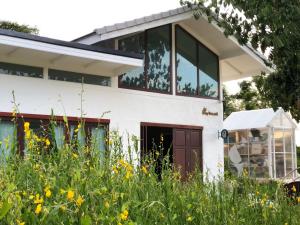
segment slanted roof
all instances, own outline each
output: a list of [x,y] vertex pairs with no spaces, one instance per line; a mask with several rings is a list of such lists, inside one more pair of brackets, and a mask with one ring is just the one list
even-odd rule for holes
[[287,113],[281,108],[279,108],[276,112],[271,108],[268,108],[264,109],[253,110],[234,112],[229,115],[224,121],[223,128],[229,130],[240,130],[247,129],[264,128],[270,126],[283,126],[281,125],[276,124],[276,120],[280,118],[280,116],[284,117],[284,122],[288,121],[290,127],[296,128],[297,124],[292,120],[291,116]]
[[226,37],[224,34],[222,29],[218,26],[216,21],[208,22],[207,18],[203,16],[196,20],[194,16],[193,10],[187,7],[179,8],[159,13],[133,20],[96,29],[91,33],[75,40],[77,42],[91,45],[105,40],[117,38],[147,30],[153,28],[168,24],[177,24],[184,28],[219,57],[220,61],[220,73],[222,82],[244,78],[259,74],[262,72],[269,73],[273,71],[272,69],[266,66],[265,62],[267,61],[266,57],[248,45],[240,45],[237,40],[237,39],[232,36]]
[[30,65],[35,63],[41,65],[48,65],[51,67],[56,66],[61,69],[67,69],[71,71],[80,71],[93,74],[104,74],[107,76],[117,76],[132,69],[143,66],[143,55],[140,54],[128,53],[112,49],[108,49],[77,43],[64,41],[18,32],[8,30],[0,29],[0,60],[13,62],[21,64]]
[[266,109],[253,110],[245,111],[233,112],[224,120],[224,124],[223,127],[228,130],[240,130],[244,129],[261,128],[267,127],[267,126],[271,120],[272,120],[275,115],[275,113],[273,109],[272,108],[268,108]]

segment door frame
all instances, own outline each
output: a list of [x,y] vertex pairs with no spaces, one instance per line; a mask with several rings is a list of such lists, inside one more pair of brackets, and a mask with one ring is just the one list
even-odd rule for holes
[[[144,141],[146,140],[142,140],[142,133],[144,136],[147,135],[147,129],[144,130],[143,128],[146,127],[157,127],[168,128],[172,128],[174,134],[174,130],[177,129],[199,130],[201,130],[201,147],[200,145],[201,151],[201,156],[202,160],[201,165],[202,168],[200,168],[203,173],[203,170],[203,147],[203,126],[186,125],[176,124],[161,123],[147,122],[141,122],[140,125],[140,137],[141,143],[140,145],[141,149],[140,154],[140,159],[144,158],[143,157],[143,153],[144,153],[142,148],[144,147],[147,142]],[[172,142],[172,144],[174,140],[174,136]],[[174,152],[172,153],[174,154]],[[174,155],[172,156],[174,157]]]

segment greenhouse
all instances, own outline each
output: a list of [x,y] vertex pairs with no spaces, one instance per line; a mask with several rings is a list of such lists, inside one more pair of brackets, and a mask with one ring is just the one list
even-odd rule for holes
[[280,108],[275,113],[273,109],[264,109],[247,111],[235,112],[230,115],[224,122],[224,128],[228,130],[229,134],[227,139],[225,139],[224,147],[225,159],[228,164],[231,171],[239,175],[246,171],[249,175],[249,176],[261,179],[293,178],[297,176],[295,169],[296,169],[297,165],[296,157],[295,132],[297,125],[290,115]]

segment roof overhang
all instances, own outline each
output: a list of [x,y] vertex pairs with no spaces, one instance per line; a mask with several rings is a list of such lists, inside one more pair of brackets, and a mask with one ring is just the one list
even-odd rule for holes
[[13,62],[24,64],[58,68],[81,72],[97,74],[107,76],[116,76],[134,68],[143,66],[143,62],[142,58],[127,57],[123,55],[112,54],[78,48],[70,46],[66,46],[58,45],[37,40],[32,40],[16,37],[4,35],[0,33],[0,61]]
[[220,70],[221,80],[224,82],[248,77],[259,74],[262,72],[269,73],[274,71],[265,65],[266,58],[262,54],[248,46],[247,45],[241,46],[233,36],[227,37],[223,34],[223,30],[218,26],[216,22],[209,23],[206,17],[202,16],[197,20],[194,18],[193,11],[185,7],[183,7],[142,18],[97,29],[94,32],[87,36],[77,39],[78,43],[93,44],[108,39],[115,38],[142,31],[167,24],[179,24],[219,56],[220,62]]

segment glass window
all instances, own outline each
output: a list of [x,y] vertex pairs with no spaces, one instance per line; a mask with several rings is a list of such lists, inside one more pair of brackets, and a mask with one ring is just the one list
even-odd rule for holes
[[178,27],[176,30],[176,56],[177,88],[177,93],[184,93],[188,95],[196,95],[197,87],[197,56],[196,41],[187,33]]
[[52,80],[56,80],[72,82],[90,84],[104,86],[109,86],[111,85],[111,81],[110,77],[101,76],[95,75],[78,73],[74,72],[58,70],[53,69],[49,69],[48,74],[49,79]]
[[218,57],[210,51],[205,47],[200,44],[198,46],[198,52],[199,74],[199,79],[200,77],[199,86],[199,95],[201,96],[214,97],[218,97],[218,68],[219,66],[218,61]]
[[165,92],[170,92],[171,90],[170,62],[170,57],[171,41],[170,32],[171,26],[162,26],[157,28],[151,29],[147,31],[147,58],[148,62],[147,69],[147,89]]
[[115,49],[115,39],[109,39],[107,40],[101,41],[94,44],[92,45],[94,46],[102,48],[113,49]]
[[14,123],[13,123],[9,121],[0,121],[0,162],[4,160],[5,162],[5,160],[11,151],[15,146],[14,145],[16,142],[15,133],[14,135],[15,130]]
[[106,136],[106,131],[104,126],[99,126],[97,127],[93,127],[91,130],[91,145],[94,149],[99,150],[100,156],[102,158],[104,158],[105,154],[106,146],[105,142]]
[[43,78],[43,68],[30,66],[15,64],[10,63],[0,62],[0,74],[14,75],[18,76],[31,77],[39,78]]
[[127,52],[137,53],[146,55],[146,64],[144,68],[137,68],[130,71],[124,74],[119,77],[119,81],[120,87],[130,88],[135,89],[143,89],[153,91],[171,93],[171,75],[170,71],[171,65],[171,25],[166,25],[160,27],[154,28],[138,34],[133,35],[129,37],[121,38],[118,42],[118,49]]
[[[119,79],[120,85],[120,86],[124,87],[142,89],[146,87],[145,82],[146,82],[145,78],[144,69],[143,67],[141,68],[136,68],[131,70],[126,73],[121,75]],[[135,35],[128,37],[123,38],[118,41],[118,49],[123,51],[128,52],[143,54],[145,53],[144,42],[144,33],[140,33]]]
[[176,71],[177,89],[177,93],[188,95],[217,98],[219,93],[219,60],[217,55],[216,55],[185,31],[181,28],[177,26],[176,29]]

